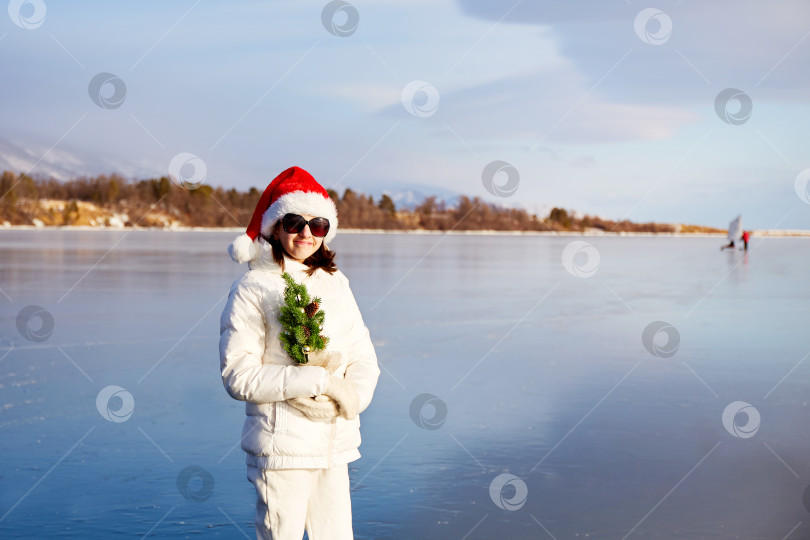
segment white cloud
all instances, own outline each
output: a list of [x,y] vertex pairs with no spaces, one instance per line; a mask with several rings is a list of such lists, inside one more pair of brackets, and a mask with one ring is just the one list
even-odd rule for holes
[[[448,124],[460,137],[474,146],[480,140],[500,139],[502,143],[516,144],[570,143],[613,142],[631,140],[659,140],[671,137],[684,125],[701,119],[698,114],[676,106],[634,104],[609,101],[589,89],[583,77],[566,65],[562,64],[552,69],[538,70],[533,73],[512,77],[443,94],[437,119]],[[394,104],[386,112],[391,115],[400,113]]]
[[[540,28],[553,27],[562,56],[574,63],[577,70],[593,80],[599,79],[615,61],[630,49],[634,51],[621,77],[612,77],[602,86],[602,93],[613,98],[649,103],[693,103],[705,99],[705,89],[713,89],[715,94],[723,88],[734,86],[768,99],[790,95],[794,99],[809,100],[806,88],[810,82],[810,71],[804,68],[810,63],[810,52],[807,22],[810,18],[810,4],[804,0],[781,0],[770,2],[751,0],[717,0],[710,2],[661,2],[655,6],[671,17],[673,28],[671,38],[661,46],[648,45],[636,36],[633,26],[635,17],[644,5],[596,0],[584,0],[575,2],[521,2],[500,24],[535,23]],[[495,22],[509,9],[496,0],[459,0],[463,11],[474,17]]]

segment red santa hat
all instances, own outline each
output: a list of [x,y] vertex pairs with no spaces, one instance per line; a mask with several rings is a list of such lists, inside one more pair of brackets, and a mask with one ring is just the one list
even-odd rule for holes
[[240,263],[249,261],[255,258],[259,251],[258,237],[270,235],[275,224],[287,213],[311,215],[328,219],[330,223],[330,229],[324,240],[325,245],[335,238],[338,226],[337,209],[326,190],[306,171],[298,167],[291,167],[280,174],[267,186],[260,199],[245,233],[236,238],[228,250],[233,260]]

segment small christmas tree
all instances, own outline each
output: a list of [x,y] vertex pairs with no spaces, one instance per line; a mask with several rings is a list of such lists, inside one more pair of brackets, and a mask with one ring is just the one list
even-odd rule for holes
[[285,350],[298,364],[306,364],[308,360],[308,354],[325,348],[329,341],[328,337],[321,335],[325,316],[324,312],[319,310],[321,299],[316,297],[311,299],[305,286],[295,282],[289,274],[285,272],[282,276],[287,284],[284,291],[284,304],[280,309],[279,320],[283,328],[280,339]]

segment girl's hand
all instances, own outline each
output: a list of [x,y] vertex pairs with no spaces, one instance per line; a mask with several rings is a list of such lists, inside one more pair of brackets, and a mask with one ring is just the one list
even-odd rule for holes
[[329,397],[336,402],[341,416],[348,420],[350,420],[358,416],[359,412],[359,401],[357,393],[352,383],[344,378],[332,375],[329,379],[324,395]]
[[324,367],[330,374],[334,374],[337,369],[341,366],[342,360],[342,353],[332,351],[328,350],[316,351],[308,355],[309,362],[305,365],[314,366]]
[[330,421],[339,416],[340,412],[337,403],[331,398],[322,395],[314,398],[308,397],[292,398],[285,401],[313,421]]

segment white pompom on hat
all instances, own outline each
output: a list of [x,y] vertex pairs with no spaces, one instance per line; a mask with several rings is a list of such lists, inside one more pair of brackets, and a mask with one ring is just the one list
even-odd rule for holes
[[337,210],[327,191],[306,171],[298,167],[291,167],[280,174],[267,186],[260,199],[245,233],[236,238],[227,250],[234,261],[241,263],[254,259],[259,251],[258,238],[262,235],[269,236],[275,224],[287,213],[304,214],[328,219],[330,224],[329,232],[324,239],[325,245],[335,238],[338,226]]

